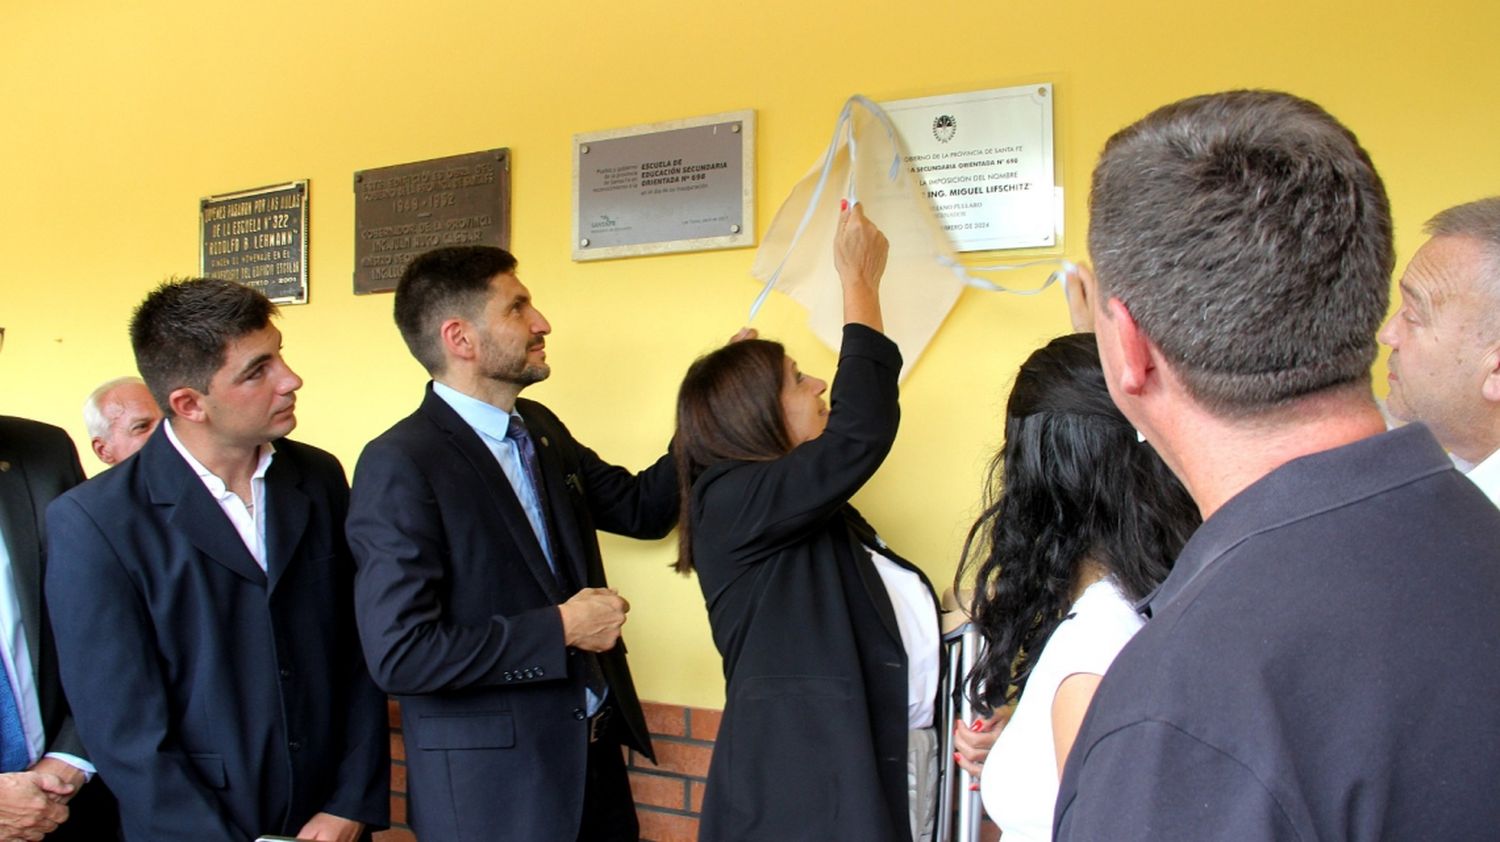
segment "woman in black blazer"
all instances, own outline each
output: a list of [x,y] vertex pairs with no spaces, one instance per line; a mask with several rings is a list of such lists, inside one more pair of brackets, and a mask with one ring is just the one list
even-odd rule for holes
[[[904,842],[921,837],[931,815],[913,819],[914,805],[929,815],[936,745],[930,728],[937,692],[937,601],[925,575],[892,552],[847,501],[876,472],[897,432],[899,351],[882,331],[878,289],[888,245],[857,205],[840,215],[834,259],[843,287],[846,325],[830,410],[823,405],[824,382],[799,372],[777,343],[751,339],[731,344],[694,362],[681,387],[674,444],[682,502],[679,571],[698,573],[727,681],[727,699],[702,810],[700,841],[860,839],[864,842]],[[908,798],[909,740],[920,760],[915,779],[922,798]]]

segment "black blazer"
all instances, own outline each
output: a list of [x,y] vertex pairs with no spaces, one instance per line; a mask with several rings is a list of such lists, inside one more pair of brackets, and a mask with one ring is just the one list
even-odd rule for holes
[[126,839],[136,842],[197,839],[245,842],[260,834],[292,835],[315,813],[326,812],[381,828],[389,822],[389,743],[386,701],[370,679],[358,649],[352,606],[353,566],[342,532],[348,493],[341,466],[329,453],[281,439],[266,477],[268,573],[261,570],[218,505],[166,436],[164,423],[137,455],[59,498],[47,511],[52,562],[45,582],[63,675],[89,754],[119,798]]
[[847,501],[876,471],[893,444],[899,421],[897,378],[902,360],[893,342],[865,326],[846,325],[826,431],[776,461],[726,463],[710,467],[694,484],[691,505],[694,563],[706,601],[715,642],[724,660],[727,701],[710,768],[699,840],[854,840],[881,842],[910,840],[907,789],[907,658],[886,589],[865,548],[874,547],[909,570],[921,572],[887,548]]
[[[46,562],[44,512],[51,501],[85,479],[71,438],[60,428],[20,418],[0,417],[0,531],[4,534],[11,561],[13,579],[31,659],[31,666],[45,735],[44,752],[56,751],[87,758],[61,685],[51,627],[47,621],[42,585]],[[97,777],[71,800],[69,820],[47,839],[99,840],[112,838],[117,826],[114,803]]]
[[[446,842],[492,842],[499,839],[573,842],[580,826],[586,764],[585,671],[576,653],[564,647],[558,605],[572,595],[560,587],[511,486],[483,440],[429,386],[421,408],[367,445],[356,468],[347,533],[358,564],[357,609],[364,650],[376,682],[400,699],[407,756],[409,816],[418,837]],[[537,446],[554,539],[553,558],[585,586],[607,586],[595,529],[642,538],[662,537],[673,527],[678,509],[673,462],[666,456],[638,475],[606,463],[575,439],[557,417],[540,404],[522,399],[516,403]],[[621,644],[599,658],[630,746],[650,757],[650,742]]]
[[60,428],[20,418],[0,417],[0,524],[9,550],[22,621],[25,627],[47,741],[46,749],[87,757],[74,727],[73,719],[63,694],[56,666],[56,655],[50,627],[43,621],[42,580],[46,566],[44,511],[51,501],[85,479],[70,437]]

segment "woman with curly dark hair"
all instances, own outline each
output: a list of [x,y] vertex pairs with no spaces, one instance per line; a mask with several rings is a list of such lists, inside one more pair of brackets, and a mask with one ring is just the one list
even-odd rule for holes
[[981,787],[985,808],[1001,827],[1006,842],[1050,839],[1053,808],[1062,768],[1092,696],[1108,665],[1144,621],[1131,607],[1165,579],[1172,562],[1201,519],[1191,498],[1148,443],[1143,442],[1109,397],[1092,333],[1060,337],[1032,354],[1021,367],[1007,404],[1004,445],[992,464],[987,506],[969,534],[957,579],[975,578],[971,616],[986,641],[985,651],[968,678],[968,690],[980,709],[995,710],[1017,704],[982,768]]

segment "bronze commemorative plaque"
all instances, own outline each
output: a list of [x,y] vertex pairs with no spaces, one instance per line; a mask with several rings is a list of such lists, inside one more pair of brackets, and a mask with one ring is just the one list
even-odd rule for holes
[[510,159],[506,147],[477,152],[364,170],[355,173],[355,253],[354,292],[361,294],[393,290],[410,259],[433,248],[460,245],[490,245],[508,249],[510,225]]

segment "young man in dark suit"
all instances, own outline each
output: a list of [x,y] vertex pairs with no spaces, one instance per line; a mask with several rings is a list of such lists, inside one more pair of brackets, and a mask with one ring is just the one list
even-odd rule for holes
[[46,566],[43,515],[49,502],[85,479],[73,443],[62,429],[22,418],[0,417],[0,563],[0,614],[4,619],[6,685],[1,686],[0,721],[0,838],[45,838],[54,842],[113,839],[118,823],[112,797],[97,778],[85,783],[86,776],[95,772],[80,741],[60,682],[51,630],[45,621],[41,582]]
[[247,842],[261,833],[353,842],[388,822],[389,752],[386,705],[359,656],[352,606],[353,566],[341,531],[349,498],[342,468],[329,453],[283,438],[295,427],[295,394],[302,382],[281,356],[281,333],[269,322],[276,308],[258,292],[232,282],[200,279],[162,285],[147,297],[132,319],[131,335],[138,366],[167,418],[135,457],[56,500],[47,512],[53,561],[45,582],[63,675],[84,744],[121,801],[125,838],[131,842],[200,840]]
[[408,347],[434,378],[419,409],[366,446],[356,469],[347,533],[358,564],[355,601],[365,652],[377,683],[401,700],[409,776],[410,818],[419,838],[446,842],[635,840],[639,829],[619,746],[625,743],[650,757],[649,739],[619,638],[628,604],[606,584],[595,529],[649,539],[666,535],[677,518],[674,467],[667,456],[638,475],[608,464],[575,439],[547,407],[516,397],[525,386],[548,377],[544,340],[551,327],[534,306],[509,253],[494,247],[445,248],[419,256],[407,268],[395,294],[395,320]]

